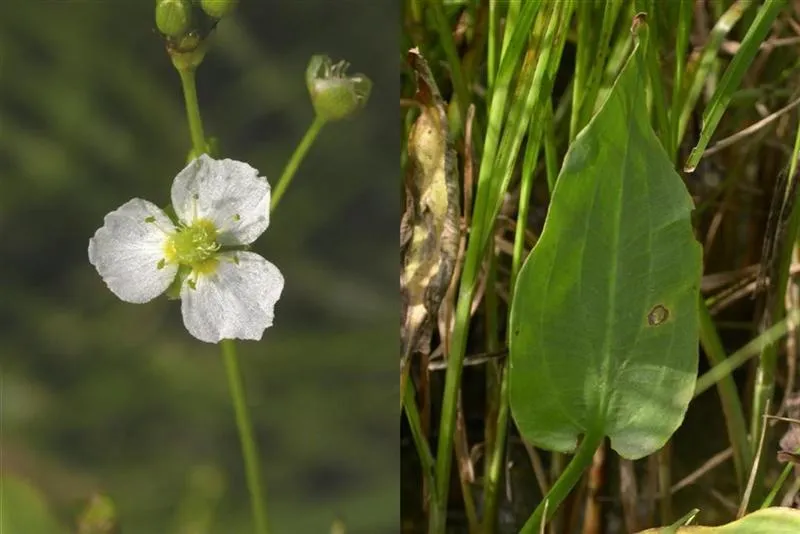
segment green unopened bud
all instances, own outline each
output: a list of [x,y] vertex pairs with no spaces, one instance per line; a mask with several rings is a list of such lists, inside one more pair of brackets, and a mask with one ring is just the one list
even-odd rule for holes
[[190,0],[158,0],[156,5],[155,16],[157,27],[161,33],[169,37],[178,38],[190,31],[192,6]]
[[369,98],[372,82],[363,74],[348,75],[346,71],[349,65],[345,60],[334,64],[328,56],[315,55],[310,60],[306,73],[306,81],[314,109],[318,116],[327,120],[338,120],[353,114],[363,107]]
[[234,11],[238,3],[238,0],[201,0],[200,4],[204,12],[211,17],[220,19],[228,15]]

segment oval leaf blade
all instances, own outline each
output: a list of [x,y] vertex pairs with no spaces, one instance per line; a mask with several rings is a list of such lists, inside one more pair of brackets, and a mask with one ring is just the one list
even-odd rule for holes
[[724,525],[712,527],[702,526],[688,526],[675,528],[669,527],[655,528],[642,531],[638,534],[794,534],[800,531],[800,510],[784,507],[770,507],[749,514],[733,522]]
[[610,436],[612,447],[625,458],[636,459],[658,450],[681,423],[694,389],[698,352],[698,323],[697,308],[702,250],[693,235],[691,223],[692,200],[650,126],[646,104],[646,69],[637,45],[601,109],[571,145],[556,184],[542,235],[519,274],[510,317],[510,398],[512,413],[524,437],[538,447],[565,452],[574,450],[578,436],[590,432]]

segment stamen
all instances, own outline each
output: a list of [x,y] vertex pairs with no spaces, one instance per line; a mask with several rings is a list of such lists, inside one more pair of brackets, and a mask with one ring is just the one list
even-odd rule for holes
[[212,258],[221,248],[220,244],[216,241],[218,233],[211,220],[199,218],[193,221],[191,225],[181,224],[177,232],[170,235],[165,245],[165,251],[167,262],[175,262],[185,265],[193,265],[202,263]]

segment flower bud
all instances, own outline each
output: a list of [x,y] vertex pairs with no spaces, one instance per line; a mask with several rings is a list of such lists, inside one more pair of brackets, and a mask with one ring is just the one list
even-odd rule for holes
[[161,33],[169,37],[178,38],[184,35],[189,31],[191,24],[191,18],[192,6],[190,0],[158,0],[156,6],[155,12],[156,26]]
[[204,12],[211,17],[220,19],[228,15],[234,11],[238,4],[238,0],[201,0],[200,4]]
[[353,114],[363,107],[369,98],[372,82],[364,74],[347,75],[346,71],[349,65],[345,60],[334,64],[328,56],[315,55],[310,60],[306,73],[306,81],[314,109],[318,117],[328,120],[338,120]]

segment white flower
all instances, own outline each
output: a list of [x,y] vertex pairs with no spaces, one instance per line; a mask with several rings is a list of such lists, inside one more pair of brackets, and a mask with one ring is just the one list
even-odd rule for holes
[[112,292],[125,302],[144,303],[165,292],[174,283],[179,283],[184,324],[193,337],[215,344],[223,339],[261,339],[264,330],[272,325],[275,304],[280,297],[285,281],[277,267],[257,254],[242,250],[265,231],[269,224],[270,186],[249,164],[227,159],[218,161],[203,155],[193,161],[176,176],[171,189],[172,204],[178,219],[177,225],[156,205],[141,199],[132,199],[105,217],[104,224],[89,241],[89,259]]

